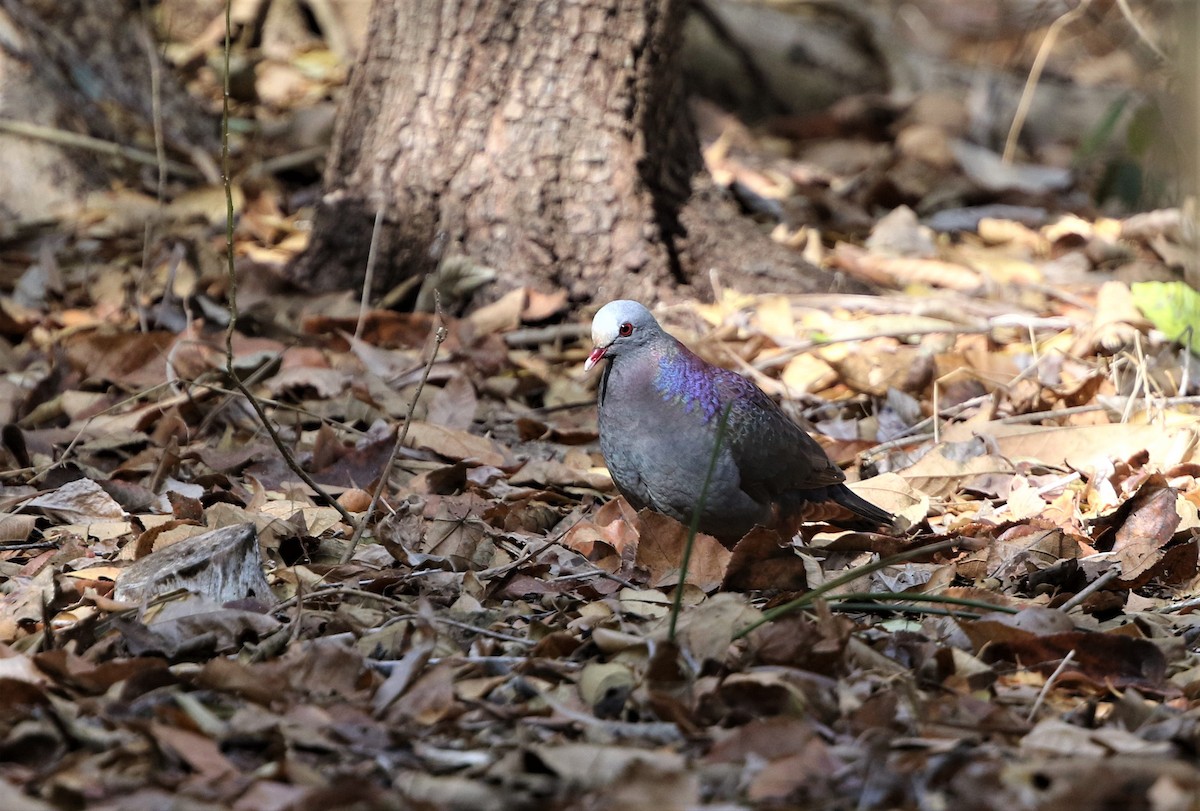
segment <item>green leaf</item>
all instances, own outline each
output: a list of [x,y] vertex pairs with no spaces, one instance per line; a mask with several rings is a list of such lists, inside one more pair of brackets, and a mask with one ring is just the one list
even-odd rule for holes
[[1130,285],[1134,302],[1155,327],[1171,338],[1182,343],[1187,342],[1190,351],[1200,357],[1200,293],[1183,282],[1143,282]]

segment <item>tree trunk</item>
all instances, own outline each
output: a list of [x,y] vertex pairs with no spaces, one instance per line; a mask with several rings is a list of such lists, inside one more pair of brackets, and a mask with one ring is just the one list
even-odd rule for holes
[[702,168],[677,61],[687,0],[609,0],[587,3],[548,0],[376,0],[369,39],[345,99],[308,252],[292,270],[296,279],[318,289],[357,287],[363,280],[376,212],[383,216],[376,244],[376,292],[433,270],[441,259],[461,255],[499,272],[491,297],[524,282],[565,288],[576,301],[617,297],[658,298],[695,277],[707,287],[708,269],[717,268],[725,282],[757,288],[784,284],[791,289],[829,289],[829,278],[760,234],[717,193],[690,202],[692,177]]

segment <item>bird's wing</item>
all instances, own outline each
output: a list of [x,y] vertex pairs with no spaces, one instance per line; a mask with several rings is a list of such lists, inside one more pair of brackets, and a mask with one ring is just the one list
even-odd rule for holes
[[728,371],[720,380],[725,402],[733,402],[726,438],[739,471],[742,489],[758,501],[773,500],[790,491],[814,489],[843,482],[846,476],[812,437],[785,414],[772,399],[746,378]]

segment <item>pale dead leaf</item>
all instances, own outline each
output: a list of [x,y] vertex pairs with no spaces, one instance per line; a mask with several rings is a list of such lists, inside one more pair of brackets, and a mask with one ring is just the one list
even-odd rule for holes
[[474,387],[468,377],[460,374],[450,378],[443,387],[435,393],[429,403],[426,415],[426,422],[462,431],[469,428],[474,421],[478,402]]
[[[164,216],[170,220],[185,221],[195,219],[202,219],[212,225],[225,223],[227,215],[226,189],[220,186],[209,186],[192,189],[176,197],[165,207]],[[233,210],[235,215],[241,211],[245,199],[243,191],[239,185],[233,184],[232,189]]]
[[879,256],[847,243],[838,243],[830,259],[831,265],[845,270],[856,277],[892,286],[920,285],[964,291],[977,290],[984,282],[977,273],[960,265],[938,260],[913,258]]
[[1079,470],[1087,470],[1112,460],[1126,460],[1145,450],[1154,465],[1165,469],[1196,460],[1198,429],[1193,420],[1179,419],[1176,424],[1160,425],[1107,424],[1103,425],[1052,426],[1009,425],[996,421],[983,424],[958,423],[947,427],[943,434],[943,442],[957,442],[980,436],[997,448],[1001,456],[1012,461],[1031,460],[1047,466],[1067,466]]
[[951,142],[951,148],[963,171],[978,184],[991,191],[1006,191],[1013,190],[1036,194],[1064,189],[1071,183],[1072,173],[1066,168],[1005,162],[1000,155],[991,150],[964,140],[957,139]]
[[755,324],[762,333],[777,341],[781,339],[794,339],[796,335],[796,320],[793,315],[791,301],[785,296],[763,296],[755,307],[753,319]]
[[618,594],[621,613],[642,617],[653,618],[659,618],[664,616],[669,612],[672,601],[666,594],[658,590],[623,588]]
[[885,473],[862,481],[849,483],[848,487],[862,497],[886,510],[915,524],[924,519],[928,513],[930,505],[930,493],[922,492],[908,477],[895,473]]
[[41,509],[63,521],[77,524],[95,521],[120,521],[124,519],[125,514],[121,506],[94,481],[85,478],[70,482],[52,492],[41,495],[27,502],[27,506]]
[[0,679],[7,679],[34,684],[42,684],[46,682],[45,674],[37,668],[28,656],[5,649],[4,655],[0,655]]
[[873,252],[886,255],[921,258],[931,258],[937,254],[933,231],[929,228],[920,224],[915,212],[907,206],[901,205],[877,221],[864,245]]
[[[688,607],[681,615],[677,628],[677,641],[681,648],[686,651],[698,662],[712,661],[723,662],[736,633],[760,619],[762,613],[750,604],[746,595],[732,592],[721,592],[696,605]],[[665,626],[658,631],[665,637]]]
[[[588,788],[606,786],[628,774],[631,767],[639,763],[656,766],[664,773],[682,772],[686,764],[685,756],[674,752],[607,745],[568,742],[536,747],[539,759],[561,778],[569,783]],[[654,805],[655,808],[667,809],[680,806],[674,804],[666,806]]]
[[499,553],[488,526],[480,520],[447,503],[442,503],[436,516],[429,522],[422,540],[414,545],[415,552],[450,561],[456,571],[485,569],[496,564]]
[[798,393],[820,391],[833,385],[837,380],[837,372],[827,363],[812,353],[804,353],[791,358],[785,367],[781,376],[781,382],[792,396]]
[[327,368],[307,367],[288,367],[281,370],[265,382],[272,397],[278,398],[282,395],[295,393],[303,394],[310,389],[318,399],[331,399],[341,394],[352,381],[352,375],[346,372]]
[[414,447],[425,448],[451,460],[472,462],[476,464],[503,467],[510,462],[504,448],[492,440],[463,431],[415,420],[409,427],[406,443]]
[[587,705],[594,708],[605,702],[613,702],[618,697],[628,693],[637,682],[631,669],[622,663],[614,662],[592,662],[585,666],[578,676],[577,683],[580,696]]
[[527,302],[521,314],[521,320],[525,322],[534,322],[543,321],[565,310],[568,304],[568,292],[564,289],[559,289],[551,293],[544,293],[531,288],[528,292]]
[[899,476],[908,482],[912,489],[933,498],[947,498],[957,493],[966,480],[978,476],[1001,474],[1011,474],[1014,470],[1013,465],[1005,459],[998,456],[987,455],[975,456],[964,460],[950,459],[943,455],[949,443],[943,443],[924,455],[917,462],[898,472]]
[[22,541],[28,539],[35,528],[38,517],[27,513],[0,513],[0,540],[5,542]]
[[525,305],[527,289],[522,287],[510,291],[498,300],[475,311],[467,316],[467,321],[474,326],[479,335],[483,335],[514,330],[521,325],[521,315]]

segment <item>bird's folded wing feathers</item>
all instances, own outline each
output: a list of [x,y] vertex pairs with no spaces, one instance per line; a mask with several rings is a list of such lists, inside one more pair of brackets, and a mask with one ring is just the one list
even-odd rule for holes
[[757,396],[752,395],[745,401],[749,407],[739,422],[741,429],[730,438],[732,454],[740,472],[743,490],[757,498],[761,492],[773,498],[790,491],[815,489],[845,481],[845,473],[830,460],[819,444],[806,432],[794,422],[766,395],[755,389]]

